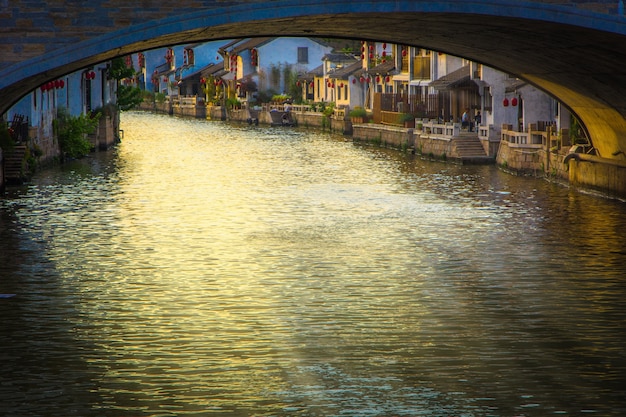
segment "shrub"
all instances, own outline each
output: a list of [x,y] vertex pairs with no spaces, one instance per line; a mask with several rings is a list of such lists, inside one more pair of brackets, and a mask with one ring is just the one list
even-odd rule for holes
[[7,150],[12,150],[15,144],[8,127],[6,123],[0,122],[0,149]]
[[401,113],[398,118],[398,123],[400,124],[404,124],[405,122],[409,122],[414,120],[415,118],[412,114],[406,113]]
[[237,109],[241,108],[241,103],[237,98],[231,97],[226,100],[226,105],[228,109]]
[[365,109],[364,108],[360,106],[356,106],[354,109],[350,110],[349,115],[351,117],[366,117],[367,114]]
[[55,121],[55,127],[61,151],[66,156],[72,158],[78,158],[86,155],[92,150],[92,144],[87,140],[86,135],[95,132],[102,113],[98,113],[92,116],[88,116],[84,114],[77,116],[72,116],[64,109],[59,109],[58,115]]
[[322,112],[324,116],[329,117],[334,113],[335,106],[335,102],[331,102],[323,108]]
[[278,103],[282,103],[290,98],[288,95],[284,94],[277,94],[273,96],[272,97],[271,101],[274,102]]

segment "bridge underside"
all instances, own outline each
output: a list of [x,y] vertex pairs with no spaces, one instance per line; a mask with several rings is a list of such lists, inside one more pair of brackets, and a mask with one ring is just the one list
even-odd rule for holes
[[251,10],[250,15],[227,19],[207,10],[189,18],[171,19],[141,25],[140,29],[114,32],[0,69],[0,112],[4,112],[21,97],[45,82],[95,63],[131,53],[168,45],[222,39],[257,36],[287,36],[332,37],[384,41],[417,46],[467,58],[518,76],[544,90],[566,105],[584,124],[601,158],[626,161],[626,34],[596,30],[575,25],[522,18],[450,12],[361,12],[324,14],[293,12],[292,16],[274,18]]

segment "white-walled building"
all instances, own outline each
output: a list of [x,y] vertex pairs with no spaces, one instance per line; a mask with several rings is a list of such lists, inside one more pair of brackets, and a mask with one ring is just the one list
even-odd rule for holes
[[255,83],[257,92],[272,92],[278,94],[285,94],[290,87],[288,83],[292,81],[295,83],[298,75],[308,72],[319,65],[324,55],[331,52],[331,47],[316,39],[289,37],[256,38],[237,40],[224,45],[219,50],[224,59],[225,69],[230,73],[224,79],[230,82],[238,91],[237,95],[243,99],[252,99],[252,93],[240,91],[241,83]]
[[7,120],[9,124],[18,117],[23,117],[28,126],[28,137],[30,146],[39,148],[43,154],[43,159],[48,159],[58,156],[59,152],[58,145],[54,139],[53,124],[60,109],[66,109],[69,115],[76,116],[101,110],[109,104],[114,104],[116,100],[117,81],[108,78],[109,63],[105,62],[64,76],[46,83],[26,95],[17,104],[10,108],[7,114]]

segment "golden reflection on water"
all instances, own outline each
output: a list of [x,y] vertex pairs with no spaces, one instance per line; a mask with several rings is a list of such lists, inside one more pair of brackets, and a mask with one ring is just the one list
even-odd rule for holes
[[[624,287],[615,266],[624,261],[623,208],[614,202],[599,201],[544,183],[506,176],[493,167],[466,167],[428,163],[383,150],[356,146],[338,137],[307,131],[238,126],[131,113],[124,115],[125,140],[111,155],[68,167],[53,181],[43,179],[18,204],[30,208],[17,214],[29,234],[40,237],[47,260],[54,266],[37,277],[39,295],[52,323],[60,320],[71,326],[74,344],[65,349],[80,353],[81,364],[73,367],[66,377],[88,371],[96,400],[85,401],[90,411],[81,415],[424,415],[513,415],[542,416],[556,412],[575,414],[590,408],[609,416],[617,415],[624,364],[617,347],[623,345]],[[60,364],[76,356],[58,354]]]

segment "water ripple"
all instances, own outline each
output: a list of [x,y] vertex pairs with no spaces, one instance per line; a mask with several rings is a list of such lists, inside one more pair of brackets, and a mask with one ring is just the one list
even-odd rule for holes
[[552,414],[620,416],[626,413],[624,399],[626,298],[623,274],[626,263],[625,208],[621,204],[580,195],[544,182],[502,175],[495,167],[466,167],[426,162],[382,149],[356,146],[337,136],[302,130],[240,126],[125,112],[123,119],[126,140],[114,150],[43,172],[28,186],[13,190],[0,203],[0,292],[17,296],[0,300],[2,326],[0,400],[7,415],[146,416],[198,415],[349,416],[543,416]]

